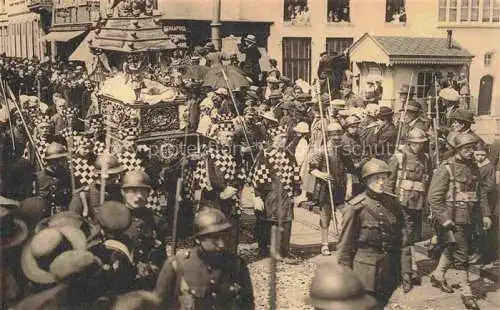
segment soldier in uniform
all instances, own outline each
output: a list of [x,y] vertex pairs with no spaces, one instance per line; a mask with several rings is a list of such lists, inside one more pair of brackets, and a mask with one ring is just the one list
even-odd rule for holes
[[53,142],[47,148],[45,154],[46,166],[37,175],[37,196],[43,199],[46,205],[50,207],[52,214],[58,213],[66,209],[71,199],[71,187],[70,176],[68,168],[67,157],[68,154],[66,149],[63,145]]
[[246,266],[242,260],[227,250],[227,233],[231,226],[228,220],[221,211],[217,209],[204,207],[197,214],[194,221],[196,246],[184,254],[179,254],[166,261],[161,270],[156,285],[155,293],[162,299],[164,307],[171,309],[254,309],[254,298],[250,275]]
[[375,299],[366,292],[362,282],[357,277],[352,270],[335,264],[324,264],[319,266],[316,270],[311,283],[309,295],[306,299],[305,302],[316,310],[375,310],[377,303]]
[[[358,135],[358,127],[360,123],[359,117],[354,115],[347,117],[344,123],[344,126],[346,130],[342,137],[341,143],[343,152],[345,156],[349,158],[353,166],[352,177],[352,185],[353,183],[352,195],[356,195],[362,192],[362,186],[360,182],[360,171],[362,166],[368,159],[364,153],[363,147]],[[350,199],[352,197],[346,197],[346,199]]]
[[139,277],[142,281],[143,288],[153,288],[147,286],[152,285],[151,278],[155,278],[161,264],[165,258],[165,252],[161,242],[156,239],[157,227],[157,221],[152,210],[146,206],[148,197],[151,190],[151,179],[145,172],[138,170],[134,170],[126,173],[123,178],[122,189],[123,198],[125,205],[130,211],[132,217],[132,221],[130,226],[125,233],[130,239],[129,245],[138,269]]
[[477,134],[472,131],[471,127],[474,122],[474,114],[470,111],[458,109],[449,117],[450,125],[450,132],[447,137],[448,147],[449,147],[443,154],[443,160],[453,156],[454,151],[453,144],[453,140],[454,136],[458,133],[468,133],[475,136],[478,141],[477,143],[478,147],[483,148],[484,142]]
[[420,282],[415,262],[415,251],[413,246],[416,242],[420,241],[422,229],[423,211],[426,200],[426,195],[432,172],[432,168],[429,155],[425,151],[425,145],[428,141],[427,134],[422,130],[418,128],[414,128],[409,133],[407,139],[407,144],[401,151],[397,151],[388,161],[391,173],[388,186],[388,190],[398,196],[400,204],[405,208],[405,214],[407,216],[409,244],[411,247],[413,267],[412,268],[412,277],[417,283]]
[[406,110],[404,117],[403,123],[401,124],[400,145],[404,145],[406,143],[409,132],[414,128],[418,128],[426,132],[427,132],[429,128],[429,124],[426,119],[423,118],[422,113],[422,109],[420,103],[416,102],[417,101],[409,100],[405,109],[404,107],[401,111]]
[[69,205],[69,210],[81,215],[86,216],[94,217],[95,211],[101,205],[100,201],[101,183],[101,175],[105,167],[106,178],[105,193],[105,201],[116,201],[121,202],[122,200],[120,180],[121,174],[124,170],[115,156],[108,154],[102,154],[97,157],[94,167],[95,166],[97,176],[95,182],[88,186],[78,189],[75,193]]
[[384,106],[380,108],[378,115],[379,122],[372,128],[365,141],[365,145],[368,156],[370,154],[373,156],[382,160],[387,160],[393,155],[397,137],[397,129],[393,122],[394,111],[390,108]]
[[[473,153],[478,141],[476,136],[468,133],[463,133],[454,137],[455,155],[442,163],[437,170],[432,179],[428,196],[430,207],[439,226],[440,236],[448,245],[442,253],[438,264],[431,277],[431,283],[436,287],[440,288],[443,292],[452,293],[453,289],[448,284],[445,277],[447,271],[454,261],[455,266],[463,266],[466,271],[466,279],[460,279],[461,296],[464,306],[468,309],[479,309],[471,290],[469,279],[469,239],[471,235],[471,217],[473,209],[477,207],[481,209],[484,230],[489,230],[492,224],[487,191],[488,187],[480,183],[479,171],[473,160]],[[453,243],[453,247],[449,244]]]
[[338,263],[352,269],[364,285],[367,291],[377,299],[377,309],[383,309],[387,304],[392,294],[402,280],[408,284],[403,287],[407,293],[411,288],[411,257],[407,243],[407,231],[404,216],[400,205],[395,197],[384,192],[390,172],[389,167],[385,162],[377,159],[371,159],[362,167],[362,178],[368,188],[365,192],[348,201],[344,216],[344,225],[340,236],[338,250]]
[[[341,139],[343,132],[342,128],[339,123],[334,122],[329,124],[327,128],[328,134],[327,140],[328,159],[325,158],[325,152],[323,148],[313,155],[309,165],[310,173],[321,181],[317,182],[314,194],[321,208],[320,222],[322,247],[320,252],[324,255],[331,255],[328,245],[328,229],[333,216],[333,212],[330,198],[333,199],[334,205],[343,204],[347,196],[352,195],[352,175],[348,178],[348,173],[352,174],[352,162],[344,155],[341,143]],[[332,198],[328,189],[329,183],[331,184],[333,196]],[[330,168],[327,172],[327,164]]]

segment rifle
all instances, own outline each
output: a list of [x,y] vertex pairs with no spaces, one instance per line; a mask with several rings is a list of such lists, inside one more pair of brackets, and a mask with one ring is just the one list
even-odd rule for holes
[[439,106],[438,102],[439,98],[438,96],[437,89],[438,84],[436,74],[434,74],[434,82],[435,88],[434,86],[435,92],[435,102],[436,116],[433,120],[433,124],[435,132],[436,138],[436,167],[439,166],[440,162],[439,157],[439,139],[438,135],[439,123],[440,114],[439,113]]
[[[322,105],[320,95],[320,86],[317,82],[316,96],[318,101],[320,113],[320,118],[322,133],[323,146],[327,173],[330,176],[329,156],[328,151],[326,130],[325,125],[325,119]],[[330,203],[334,215],[332,219],[334,227],[336,234],[338,233],[338,230],[336,218],[336,210],[333,198],[332,183],[328,178],[327,183],[329,194]]]
[[404,121],[407,111],[408,102],[411,94],[411,91],[413,76],[414,73],[412,71],[410,78],[408,93],[406,98],[404,107],[403,114],[400,118],[400,120],[397,134],[396,147],[395,149],[398,150],[399,148],[402,131],[403,125],[404,125]]
[[68,122],[69,135],[68,140],[68,151],[69,163],[70,177],[72,193],[74,193],[76,189],[74,173],[74,169],[72,160],[73,156],[73,150],[72,152],[73,146],[73,136],[72,119],[71,115],[68,114],[67,120]]
[[280,214],[278,218],[278,226],[272,225],[271,229],[270,246],[270,274],[271,272],[270,278],[269,305],[269,309],[273,310],[277,309],[277,264],[282,258],[280,254],[281,242],[281,232],[283,231],[282,224],[282,215]]
[[249,140],[244,119],[241,115],[236,104],[236,102],[232,91],[226,74],[223,68],[221,68],[222,73],[228,89],[232,101],[236,112],[238,117],[242,118],[243,122],[242,123],[243,132],[247,143],[250,148],[250,153],[252,160],[252,162],[255,162],[255,158],[253,152],[251,148],[252,146]]

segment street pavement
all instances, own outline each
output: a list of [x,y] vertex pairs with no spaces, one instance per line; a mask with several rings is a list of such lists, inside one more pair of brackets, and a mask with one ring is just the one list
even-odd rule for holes
[[[295,253],[302,253],[305,258],[297,265],[278,264],[277,278],[278,282],[278,309],[312,309],[304,304],[303,299],[307,295],[311,279],[317,266],[322,263],[334,261],[335,252],[330,256],[315,255],[311,257],[311,252],[318,253],[320,245],[319,228],[319,214],[305,209],[296,209],[292,232],[292,246],[296,246]],[[464,309],[457,289],[454,294],[447,294],[432,286],[428,275],[434,268],[434,262],[421,253],[417,253],[417,264],[423,276],[421,286],[415,286],[410,293],[404,294],[400,288],[394,293],[386,310],[449,310]],[[268,309],[269,279],[269,259],[262,259],[249,264],[254,287],[257,309]],[[481,310],[495,310],[500,309],[500,292],[498,284],[486,279],[480,279],[478,275],[470,275],[473,286],[473,291],[480,296],[478,303]],[[448,271],[447,278],[450,284],[456,284],[463,271]],[[331,242],[335,243],[335,233],[331,232]],[[311,245],[306,246],[307,242]]]

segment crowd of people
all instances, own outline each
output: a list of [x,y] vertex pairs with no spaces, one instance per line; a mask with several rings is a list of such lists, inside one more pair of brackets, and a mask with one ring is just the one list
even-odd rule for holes
[[[241,64],[231,58],[231,65],[221,66],[223,58],[211,43],[190,53],[185,48],[174,56],[167,71],[156,68],[146,71],[148,77],[175,87],[185,96],[184,131],[200,135],[204,145],[194,153],[182,155],[178,162],[168,166],[149,152],[134,120],[121,125],[117,145],[111,147],[103,118],[98,85],[81,65],[1,57],[2,97],[1,130],[2,148],[1,171],[2,308],[37,309],[47,304],[62,309],[209,309],[254,309],[251,279],[245,263],[238,257],[242,189],[249,186],[256,220],[254,234],[261,257],[272,256],[286,264],[298,263],[289,246],[295,207],[321,208],[321,254],[332,255],[328,246],[329,227],[338,211],[344,214],[335,262],[342,267],[333,274],[323,271],[314,278],[308,303],[323,310],[338,302],[359,302],[359,309],[382,309],[400,284],[407,294],[421,277],[414,260],[414,244],[422,239],[423,222],[429,217],[436,231],[430,245],[439,263],[431,276],[432,285],[449,294],[454,290],[446,281],[447,270],[460,264],[467,270],[473,262],[495,260],[498,205],[495,195],[498,181],[495,174],[498,157],[471,129],[475,115],[459,108],[459,92],[449,92],[454,83],[436,83],[436,94],[448,89],[446,96],[432,99],[447,112],[445,122],[438,130],[409,89],[401,96],[406,103],[395,120],[393,108],[379,104],[382,92],[381,84],[361,96],[354,93],[351,85],[337,69],[320,64],[317,82],[312,85],[285,77],[278,71],[275,59],[270,61],[271,70],[263,81],[253,35],[245,37],[239,51],[250,56]],[[201,79],[183,78],[185,64],[238,70],[253,83],[236,89],[209,86]],[[190,223],[178,229],[193,230],[194,246],[186,252],[168,257],[167,244],[175,221],[174,205],[182,202],[183,215],[192,214]],[[141,78],[132,57],[124,69],[134,90],[144,88]],[[479,309],[466,278],[461,283],[461,296],[466,309]],[[338,301],[344,283],[357,297]],[[273,250],[272,227],[278,227],[281,236],[278,248]],[[182,190],[174,191],[181,175]]]

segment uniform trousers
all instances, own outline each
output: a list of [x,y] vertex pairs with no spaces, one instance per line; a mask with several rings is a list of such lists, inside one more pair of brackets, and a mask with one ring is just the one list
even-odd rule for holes
[[405,214],[407,225],[408,235],[409,241],[409,245],[413,245],[421,240],[422,228],[422,210],[420,210],[405,208]]
[[446,273],[450,268],[453,263],[457,269],[465,269],[465,275],[460,273],[459,278],[460,276],[459,282],[462,295],[468,296],[472,295],[469,279],[469,263],[468,265],[469,257],[468,253],[469,249],[472,228],[470,224],[464,225],[456,225],[454,232],[454,236],[456,241],[456,245],[448,245],[441,255],[439,262],[433,274],[437,279],[441,281],[445,279]]

